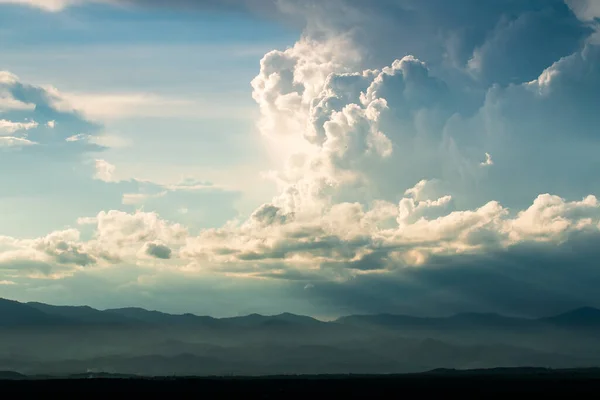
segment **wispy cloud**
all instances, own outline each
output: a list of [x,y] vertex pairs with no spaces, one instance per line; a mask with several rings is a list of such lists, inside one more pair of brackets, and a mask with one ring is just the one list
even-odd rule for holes
[[481,162],[480,165],[483,166],[490,166],[494,164],[492,158],[490,154],[486,152],[485,155],[485,161]]
[[209,99],[196,99],[176,98],[150,93],[63,93],[61,98],[54,103],[55,107],[62,111],[79,111],[89,118],[98,121],[107,121],[130,118],[172,117],[197,118],[230,117],[234,116],[238,118],[242,117],[251,118],[255,113],[254,109],[247,107],[237,108],[233,105],[220,104]]

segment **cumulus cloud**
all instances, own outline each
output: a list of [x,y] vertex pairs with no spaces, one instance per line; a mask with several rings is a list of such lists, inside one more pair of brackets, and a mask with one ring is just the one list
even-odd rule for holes
[[506,248],[479,253],[445,255],[432,257],[418,268],[407,268],[392,274],[359,275],[349,280],[319,282],[310,292],[310,300],[318,307],[333,310],[344,310],[343,313],[394,313],[418,315],[447,315],[459,312],[494,312],[529,317],[537,317],[560,312],[585,305],[600,306],[600,299],[595,288],[600,282],[595,260],[598,256],[598,249],[595,244],[600,237],[598,233],[580,232],[561,244],[551,243],[521,243]]
[[[326,2],[286,0],[262,5],[306,20],[303,37],[288,49],[271,51],[262,58],[259,72],[251,84],[260,115],[258,127],[277,164],[266,175],[277,184],[278,193],[251,212],[219,227],[201,229],[197,234],[154,213],[111,210],[79,220],[80,228],[93,227],[92,237],[84,241],[78,230],[59,231],[35,240],[4,239],[0,268],[18,265],[25,271],[49,274],[115,263],[148,264],[194,273],[211,273],[299,282],[304,296],[348,306],[352,311],[406,311],[410,302],[432,310],[443,301],[452,309],[476,307],[514,310],[519,296],[527,296],[531,313],[541,308],[534,295],[557,304],[574,304],[585,299],[600,301],[586,282],[569,281],[573,288],[581,289],[581,298],[560,292],[560,276],[568,275],[567,264],[577,277],[594,277],[592,244],[600,235],[600,209],[596,170],[598,113],[590,105],[600,103],[600,49],[588,39],[595,13],[592,3],[551,0],[485,2],[470,0],[417,2],[409,0],[394,0],[377,3],[348,0]],[[145,185],[135,180],[134,189],[122,193],[121,203],[138,207],[176,191],[211,190],[213,185],[190,180],[176,185]],[[0,106],[21,110],[40,99],[19,95],[17,77],[0,75]],[[115,178],[115,167],[102,159],[95,160],[95,179],[114,184],[126,184]],[[67,99],[54,91],[31,88],[51,106],[72,114]],[[109,103],[131,105],[141,99],[86,99],[92,110],[111,114]],[[91,134],[79,129],[60,139],[63,146],[90,145]],[[209,6],[211,2],[181,2],[177,6]],[[128,2],[140,6],[159,2]],[[249,0],[240,7],[259,6]],[[57,2],[56,11],[70,2]],[[546,262],[551,270],[539,268]]]
[[581,19],[585,21],[592,21],[597,18],[600,18],[600,3],[594,0],[566,0],[566,2],[576,15]]

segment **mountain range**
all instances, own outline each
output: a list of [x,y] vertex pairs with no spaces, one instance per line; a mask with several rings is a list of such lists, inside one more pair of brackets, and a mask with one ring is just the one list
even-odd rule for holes
[[535,319],[509,317],[491,313],[461,313],[448,317],[430,318],[391,314],[357,315],[344,316],[333,321],[325,322],[311,317],[285,313],[269,316],[254,314],[238,317],[216,318],[191,314],[172,314],[138,308],[124,308],[100,310],[85,306],[58,306],[35,302],[24,303],[0,298],[0,327],[51,326],[144,326],[168,326],[249,328],[260,326],[307,326],[342,325],[346,326],[397,329],[409,329],[432,328],[441,329],[474,328],[491,328],[506,329],[536,327],[600,328],[600,309],[584,307],[553,316]]
[[508,317],[497,314],[464,313],[442,318],[428,318],[390,314],[368,315],[353,315],[326,322],[309,317],[286,313],[269,316],[254,314],[239,317],[219,318],[189,314],[176,315],[137,308],[99,310],[85,306],[56,306],[40,303],[23,303],[0,298],[0,370],[29,374],[72,374],[94,372],[146,375],[255,375],[288,374],[389,373],[417,372],[440,368],[544,367],[566,368],[600,366],[600,345],[596,339],[600,329],[600,310],[586,307],[550,317],[533,319]]

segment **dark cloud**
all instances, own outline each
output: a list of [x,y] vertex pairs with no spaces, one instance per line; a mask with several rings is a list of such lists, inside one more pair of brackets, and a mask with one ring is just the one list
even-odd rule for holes
[[146,244],[145,252],[146,254],[159,259],[170,259],[172,254],[172,250],[167,246],[162,244],[152,243]]
[[188,0],[120,0],[122,4],[143,7],[157,7],[190,10],[239,12],[304,27],[308,35],[317,39],[339,34],[349,34],[357,46],[364,49],[364,67],[378,67],[389,64],[395,59],[411,54],[432,65],[449,64],[463,69],[475,54],[481,68],[476,75],[487,83],[493,82],[504,83],[534,79],[539,71],[561,57],[570,54],[580,46],[582,40],[593,31],[581,22],[563,0],[499,0],[491,1],[469,0],[381,0],[377,1],[355,0]]
[[445,131],[453,136],[459,148],[470,148],[490,149],[495,164],[489,169],[485,180],[477,181],[477,187],[470,191],[472,201],[494,199],[509,207],[522,208],[533,198],[541,193],[550,193],[569,198],[582,198],[589,194],[598,194],[598,177],[595,172],[600,166],[593,155],[600,149],[597,139],[600,116],[591,105],[600,102],[600,46],[588,44],[581,50],[559,60],[544,73],[538,81],[505,87],[493,87],[488,91],[486,99],[477,116],[465,122],[457,118],[448,122]]
[[597,261],[600,256],[600,234],[580,232],[570,236],[569,240],[559,245],[552,243],[525,243],[485,254],[433,257],[423,266],[401,268],[392,273],[357,276],[345,282],[317,282],[310,292],[311,300],[318,306],[340,310],[346,313],[402,313],[418,315],[446,315],[464,311],[493,312],[526,316],[539,316],[548,315],[581,306],[600,306],[600,294],[597,289],[600,284],[600,272]]
[[285,223],[289,220],[293,218],[293,215],[289,215],[284,213],[280,208],[271,204],[264,204],[257,209],[251,216],[250,218],[258,223],[262,226],[280,225]]
[[445,64],[462,68],[466,67],[470,59],[477,55],[480,68],[477,75],[487,83],[503,83],[533,80],[539,71],[558,59],[575,51],[592,31],[579,20],[563,0],[532,0],[528,1],[510,0],[487,1],[469,0],[452,1],[438,0],[384,0],[375,2],[359,0],[312,1],[288,0],[279,3],[280,10],[303,15],[306,19],[308,33],[315,37],[348,32],[356,44],[364,49],[366,67],[377,67],[390,64],[393,60],[411,54],[431,65]]

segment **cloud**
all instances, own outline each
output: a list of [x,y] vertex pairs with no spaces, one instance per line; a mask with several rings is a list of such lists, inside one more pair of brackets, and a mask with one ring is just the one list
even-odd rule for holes
[[[277,193],[246,215],[239,215],[222,225],[191,229],[189,223],[197,209],[211,215],[222,209],[212,204],[197,206],[193,193],[224,193],[226,188],[196,180],[162,184],[118,177],[114,166],[95,155],[87,178],[96,177],[96,184],[114,190],[127,212],[108,206],[91,218],[80,218],[77,229],[60,230],[30,241],[4,238],[0,269],[38,276],[67,276],[91,270],[143,266],[149,270],[196,276],[228,276],[245,285],[253,278],[298,289],[294,296],[349,312],[452,312],[477,309],[534,314],[549,308],[598,303],[595,242],[600,235],[600,207],[597,180],[597,131],[600,120],[592,105],[600,102],[600,47],[591,40],[594,9],[556,0],[484,2],[474,0],[417,2],[410,0],[367,2],[357,0],[253,2],[191,2],[182,0],[163,7],[212,7],[248,9],[283,18],[304,19],[304,34],[292,47],[266,53],[250,86],[261,115],[257,126],[275,161],[272,170],[264,174],[276,184]],[[78,158],[106,145],[108,138],[89,119],[122,118],[160,113],[171,116],[185,115],[198,104],[143,94],[63,94],[54,89],[24,85],[14,75],[0,74],[0,108],[10,110],[4,121],[57,121],[50,136],[47,123],[29,131],[15,130],[5,140],[24,132],[50,154],[56,148]],[[129,2],[131,6],[160,6],[159,2]],[[165,212],[148,212],[168,203]],[[62,1],[54,10],[70,5]]]
[[490,166],[494,164],[492,158],[490,154],[486,152],[485,155],[485,161],[481,162],[480,166]]
[[94,178],[103,181],[108,182],[112,182],[114,179],[114,175],[116,168],[115,166],[102,159],[96,159],[95,162],[96,174],[95,172]]
[[84,134],[75,134],[77,135],[70,136],[65,139],[65,141],[70,142],[75,142],[89,139],[89,136]]
[[160,259],[171,259],[172,250],[168,247],[164,245],[155,243],[147,243],[144,252],[148,255]]
[[140,248],[148,242],[157,241],[175,246],[183,243],[188,235],[187,229],[183,225],[170,223],[161,219],[157,213],[137,211],[133,214],[112,210],[108,212],[101,211],[95,218],[82,218],[78,221],[82,226],[91,224],[96,227],[95,238],[88,244],[96,250],[116,255],[120,258],[126,256],[134,256]]
[[419,267],[398,270],[391,274],[360,275],[343,281],[329,281],[318,283],[310,292],[311,302],[317,307],[334,310],[343,314],[360,313],[391,313],[446,316],[467,310],[471,312],[495,312],[518,316],[537,317],[561,312],[585,305],[600,306],[600,298],[594,288],[599,282],[600,277],[593,261],[598,255],[597,246],[593,245],[599,238],[598,233],[588,233],[580,232],[559,245],[552,243],[522,243],[503,249],[482,253],[435,256]]
[[[202,115],[226,114],[227,110],[221,110],[210,104],[203,104],[196,99],[171,98],[151,93],[62,93],[61,100],[56,102],[54,106],[63,111],[78,111],[94,121],[109,121],[128,118],[143,117],[198,117]],[[240,115],[249,114],[248,110],[238,109],[237,111]],[[230,108],[228,112],[234,112]]]
[[[101,146],[82,142],[77,146],[70,146],[69,151],[65,151],[64,140],[74,135],[73,131],[78,131],[88,135],[95,134],[100,135],[101,126],[88,121],[72,110],[64,110],[55,105],[67,102],[62,93],[55,88],[50,86],[43,87],[28,84],[23,82],[15,75],[6,71],[0,71],[0,100],[0,104],[25,105],[1,109],[2,117],[0,121],[0,136],[6,135],[30,140],[32,142],[36,142],[48,148],[53,148],[55,155],[63,157],[70,153],[78,156],[86,152],[103,150]],[[53,134],[47,133],[50,129],[55,130]],[[43,125],[37,121],[46,121]]]
[[25,138],[6,136],[0,136],[0,148],[18,148],[26,146],[32,146],[38,144]]
[[169,192],[165,191],[160,192],[152,194],[144,193],[125,193],[122,200],[123,204],[130,205],[138,205],[142,204],[151,198],[157,198],[165,196]]
[[18,131],[27,130],[33,129],[38,127],[38,123],[34,121],[24,122],[15,122],[3,119],[0,119],[0,134],[4,133],[7,134],[13,134]]
[[593,0],[566,0],[567,5],[569,6],[578,17],[584,21],[592,21],[600,17],[600,5],[597,1]]
[[118,7],[142,7],[175,8],[189,10],[199,9],[204,10],[213,10],[265,12],[272,13],[276,8],[277,0],[173,0],[166,3],[160,0],[0,0],[0,4],[6,4],[21,5],[36,8],[49,12],[59,12],[73,6],[83,6],[93,4],[101,4],[110,5]]
[[67,7],[75,5],[95,3],[106,3],[119,4],[114,0],[0,0],[0,4],[7,4],[20,5],[38,8],[45,11],[52,12],[57,12],[62,10]]
[[96,263],[96,258],[86,252],[79,240],[80,236],[78,231],[71,229],[62,231],[56,231],[42,238],[22,240],[11,238],[7,249],[0,254],[0,270],[7,270],[20,276],[58,278],[70,275],[76,270]]

